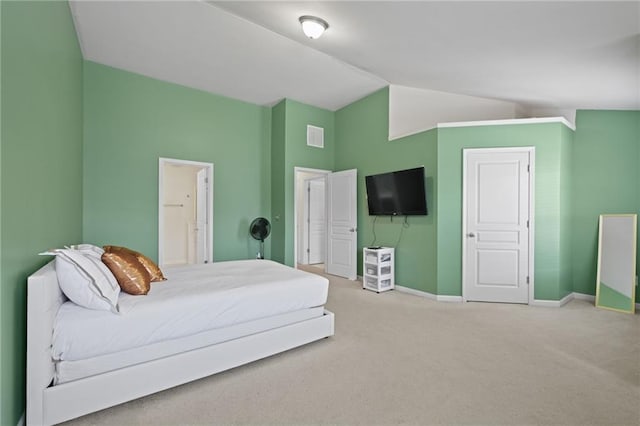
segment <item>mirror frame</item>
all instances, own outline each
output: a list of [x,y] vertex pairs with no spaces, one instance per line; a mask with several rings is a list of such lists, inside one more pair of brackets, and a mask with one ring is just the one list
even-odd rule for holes
[[[597,270],[595,306],[619,312],[630,313],[635,313],[636,275],[637,237],[637,214],[600,214],[599,219],[598,248]],[[602,262],[603,240],[603,235],[604,225],[607,218],[630,218],[631,220],[629,231],[632,244],[630,264],[631,262],[631,266],[628,277],[625,275],[625,280],[628,278],[631,292],[631,301],[629,309],[624,309],[617,306],[609,306],[602,301],[601,276],[603,267]]]

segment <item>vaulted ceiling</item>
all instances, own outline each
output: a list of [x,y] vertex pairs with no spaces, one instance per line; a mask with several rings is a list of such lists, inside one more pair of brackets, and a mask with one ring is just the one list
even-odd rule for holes
[[[538,1],[408,1],[404,2],[362,1],[279,2],[269,1],[71,1],[71,8],[85,59],[160,79],[261,105],[271,105],[285,97],[331,110],[336,110],[380,88],[390,84],[505,100],[533,108],[586,109],[640,109],[640,2],[583,1],[552,2]],[[316,15],[328,21],[330,27],[319,40],[310,40],[302,34],[298,20],[300,15]]]

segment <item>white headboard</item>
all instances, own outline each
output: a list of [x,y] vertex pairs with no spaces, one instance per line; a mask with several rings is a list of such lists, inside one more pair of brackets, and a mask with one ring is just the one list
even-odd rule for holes
[[33,274],[28,277],[27,288],[27,419],[30,424],[42,424],[43,415],[42,410],[43,393],[53,380],[55,368],[51,355],[51,350],[54,321],[59,308],[67,299],[62,292],[59,286],[55,269],[55,262],[51,261]]

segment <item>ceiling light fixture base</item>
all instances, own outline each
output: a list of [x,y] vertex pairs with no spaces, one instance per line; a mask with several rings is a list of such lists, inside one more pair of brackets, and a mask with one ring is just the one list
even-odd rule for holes
[[302,28],[304,34],[308,37],[312,39],[316,39],[320,37],[329,26],[327,22],[321,18],[309,15],[305,15],[298,18]]

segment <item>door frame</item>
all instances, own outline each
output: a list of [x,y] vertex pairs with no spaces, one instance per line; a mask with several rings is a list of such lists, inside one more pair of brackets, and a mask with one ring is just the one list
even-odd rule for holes
[[467,238],[465,238],[467,232],[466,228],[467,222],[467,175],[468,155],[474,153],[493,153],[516,152],[526,152],[529,156],[529,204],[528,251],[528,273],[529,279],[528,300],[527,304],[531,305],[534,301],[535,276],[534,257],[535,234],[534,230],[535,224],[534,208],[535,194],[535,147],[531,146],[513,146],[511,147],[479,148],[463,148],[462,153],[463,157],[462,174],[462,210],[461,214],[462,218],[461,234],[462,242],[462,280],[461,284],[462,292],[462,301],[467,301],[465,293],[467,254]]
[[213,208],[214,164],[205,162],[159,157],[158,164],[158,264],[162,266],[164,251],[164,225],[165,223],[163,203],[164,183],[164,167],[171,164],[178,165],[189,165],[203,168],[207,170],[208,188],[207,213],[207,221],[205,234],[207,239],[207,255],[204,262],[209,263],[213,262]]
[[[318,169],[294,166],[294,236],[293,234],[294,245],[293,249],[294,255],[294,268],[298,268],[298,212],[299,214],[298,208],[300,200],[299,199],[299,193],[302,188],[299,187],[298,173],[311,173],[316,174],[320,177],[324,176],[326,181],[326,176],[332,173],[330,170]],[[325,197],[325,233],[327,230],[327,219],[326,208],[327,210],[326,196]],[[325,256],[326,254],[326,245],[325,247]],[[326,191],[326,183],[325,185],[325,193]],[[326,262],[325,264],[325,272],[326,270]]]

